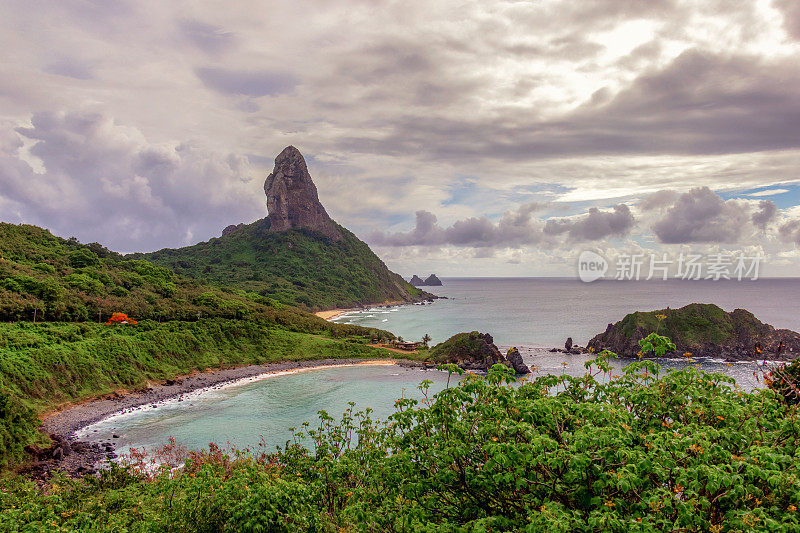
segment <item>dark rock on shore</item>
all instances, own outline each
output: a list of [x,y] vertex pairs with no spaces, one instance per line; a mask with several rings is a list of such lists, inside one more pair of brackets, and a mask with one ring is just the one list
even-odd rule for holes
[[677,349],[664,355],[668,357],[680,357],[688,353],[695,357],[706,357],[725,358],[729,360],[753,360],[757,359],[790,360],[800,357],[800,334],[786,329],[777,329],[760,321],[751,313],[743,309],[727,312],[715,305],[694,303],[678,309],[667,309],[655,311],[631,313],[615,324],[609,324],[606,331],[596,336],[589,342],[588,347],[597,352],[607,349],[624,357],[636,357],[640,349],[638,341],[654,332],[669,337]]
[[[490,334],[474,331],[467,333],[460,333],[437,345],[431,350],[430,361],[437,364],[454,363],[466,370],[473,370],[486,371],[496,364],[502,364],[512,368],[519,373],[526,373],[530,370],[524,365],[518,351],[514,357],[519,356],[516,367],[504,357],[494,342],[493,338]],[[523,367],[527,372],[522,371]]]

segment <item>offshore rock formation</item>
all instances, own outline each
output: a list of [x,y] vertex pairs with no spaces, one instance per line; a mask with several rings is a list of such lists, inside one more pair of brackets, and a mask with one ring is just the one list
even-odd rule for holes
[[441,286],[443,285],[441,281],[435,274],[431,274],[423,281],[419,276],[415,275],[412,277],[409,283],[415,286]]
[[615,324],[609,324],[606,331],[596,336],[586,346],[596,352],[607,349],[624,357],[636,357],[640,349],[638,341],[653,332],[669,337],[677,349],[664,355],[677,358],[689,353],[693,357],[722,357],[731,360],[752,360],[756,359],[791,360],[800,356],[800,334],[786,329],[777,329],[756,319],[752,313],[742,309],[727,312],[715,305],[694,303],[678,309],[668,309],[656,311],[631,313]]
[[467,333],[460,333],[437,345],[431,350],[430,361],[440,364],[454,363],[464,369],[486,371],[496,364],[503,364],[513,369],[520,374],[530,372],[516,349],[509,350],[509,355],[513,358],[513,362],[504,357],[494,343],[491,334],[474,331]]
[[266,196],[271,231],[280,232],[293,228],[303,228],[315,231],[337,242],[342,240],[342,235],[337,226],[329,216],[319,200],[317,190],[308,171],[305,160],[299,150],[293,146],[288,146],[276,157],[274,170],[266,179],[264,188]]
[[420,278],[419,276],[415,275],[414,274],[409,282],[411,285],[418,286],[423,286],[425,285],[425,281]]
[[511,347],[506,354],[506,358],[511,367],[513,368],[516,374],[526,374],[530,373],[530,369],[524,363],[521,355],[519,351],[516,347]]
[[435,274],[431,274],[428,278],[425,279],[425,285],[428,286],[442,286],[442,282],[441,281]]

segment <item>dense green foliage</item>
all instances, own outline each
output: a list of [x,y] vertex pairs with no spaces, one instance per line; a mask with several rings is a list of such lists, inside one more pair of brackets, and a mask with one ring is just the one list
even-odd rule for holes
[[[0,496],[1,523],[9,530],[188,531],[686,531],[798,531],[800,424],[796,407],[787,406],[770,389],[743,393],[725,375],[704,373],[692,367],[664,374],[652,359],[632,363],[615,376],[605,353],[587,365],[589,371],[581,377],[547,375],[518,385],[508,369],[499,365],[486,377],[471,375],[429,399],[426,381],[421,384],[424,400],[398,399],[396,413],[386,422],[372,420],[369,413],[345,413],[340,423],[321,411],[319,427],[304,424],[295,441],[274,455],[254,450],[225,454],[216,448],[189,454],[183,469],[171,470],[168,465],[184,464],[180,447],[170,445],[159,455],[166,463],[159,472],[143,473],[135,467],[110,469],[97,479],[60,480],[43,492],[20,479],[7,481]],[[668,347],[668,339],[652,335],[643,350]],[[134,457],[133,465],[145,464],[141,457]]]
[[41,321],[105,321],[115,312],[123,312],[137,319],[174,320],[195,320],[199,317],[223,317],[232,318],[253,317],[265,314],[274,315],[279,305],[272,299],[258,294],[206,286],[176,275],[169,269],[157,266],[147,261],[127,259],[95,243],[84,245],[73,239],[63,239],[35,226],[0,223],[0,321],[36,320]]
[[262,219],[221,237],[180,249],[165,249],[153,253],[136,255],[173,270],[181,275],[227,287],[233,287],[270,296],[284,303],[313,309],[351,307],[360,304],[407,300],[422,295],[422,291],[405,282],[399,275],[392,273],[368,246],[345,228],[337,226],[343,236],[342,242],[334,242],[313,232],[294,229],[279,233],[269,232],[269,219]]
[[384,356],[388,353],[365,345],[376,330],[351,326],[339,326],[322,321],[296,322],[285,324],[215,318],[189,322],[174,321],[163,323],[144,321],[133,327],[88,323],[0,324],[0,442],[0,466],[19,458],[22,447],[38,438],[36,413],[62,403],[85,399],[120,389],[133,389],[144,386],[148,380],[168,378],[198,370],[243,364],[347,357]]
[[[752,334],[756,334],[756,329],[761,323],[750,313],[743,310],[730,314],[714,304],[693,303],[678,309],[668,309],[646,312],[635,312],[627,315],[618,325],[625,336],[632,337],[642,331],[657,331],[677,342],[688,345],[700,345],[709,343],[722,344],[730,340],[735,332],[748,331]],[[659,321],[659,316],[665,317]]]

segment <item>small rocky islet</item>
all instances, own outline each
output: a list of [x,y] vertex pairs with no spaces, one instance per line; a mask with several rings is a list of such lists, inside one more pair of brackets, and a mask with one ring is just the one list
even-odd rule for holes
[[413,275],[409,282],[412,285],[416,287],[425,286],[442,286],[443,284],[439,278],[434,274],[430,274],[427,278],[423,280],[417,275]]
[[638,357],[640,351],[639,341],[654,332],[667,337],[675,344],[676,349],[666,353],[664,357],[697,357],[720,358],[731,361],[764,360],[792,360],[800,356],[800,333],[786,329],[778,329],[757,319],[751,312],[740,308],[727,312],[715,304],[693,303],[677,309],[668,308],[654,311],[630,313],[617,323],[609,323],[605,331],[592,338],[585,348],[573,344],[572,339],[568,338],[563,349],[555,347],[549,351],[576,354],[591,352],[596,353],[608,350],[626,358]]

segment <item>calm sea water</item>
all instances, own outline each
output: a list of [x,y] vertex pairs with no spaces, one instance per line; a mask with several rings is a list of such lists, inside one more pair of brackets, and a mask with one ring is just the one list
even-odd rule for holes
[[605,330],[608,323],[618,321],[631,312],[680,307],[695,302],[716,304],[728,311],[738,308],[748,309],[758,318],[779,328],[800,329],[800,278],[764,279],[753,281],[670,280],[666,281],[621,281],[607,280],[585,283],[573,278],[444,278],[442,287],[425,287],[428,291],[448,298],[429,305],[413,305],[390,309],[373,308],[340,316],[334,321],[383,328],[410,340],[420,339],[426,332],[434,338],[433,343],[440,342],[459,332],[475,330],[492,333],[497,343],[505,345],[562,346],[568,336],[581,345]]
[[[800,330],[800,279],[761,280],[753,282],[624,282],[606,281],[587,284],[567,279],[472,279],[443,279],[444,285],[431,291],[449,298],[430,305],[412,305],[389,309],[375,308],[338,317],[337,321],[381,327],[413,340],[428,332],[437,343],[455,333],[475,329],[492,333],[500,347],[519,346],[524,358],[537,374],[559,374],[582,375],[587,357],[549,353],[546,348],[562,344],[568,335],[581,344],[630,311],[682,306],[692,302],[711,302],[728,310],[745,307],[762,320],[776,326]],[[430,391],[435,393],[446,385],[446,373],[388,366],[367,367],[361,366],[282,374],[255,381],[195,393],[182,402],[168,401],[157,407],[116,416],[84,429],[79,436],[110,441],[113,434],[118,434],[118,450],[124,453],[131,446],[152,449],[173,437],[193,449],[207,446],[210,442],[242,448],[264,446],[271,451],[291,438],[290,428],[304,421],[316,422],[319,409],[338,417],[354,401],[357,409],[372,408],[376,417],[385,418],[394,411],[394,400],[401,397],[422,397],[417,385],[426,378],[434,381]],[[705,370],[730,374],[744,390],[759,386],[763,368],[755,363],[726,364],[718,360],[703,360],[698,363]],[[681,361],[661,361],[665,368],[680,368],[688,364]],[[630,361],[620,360],[612,362],[617,369]]]

